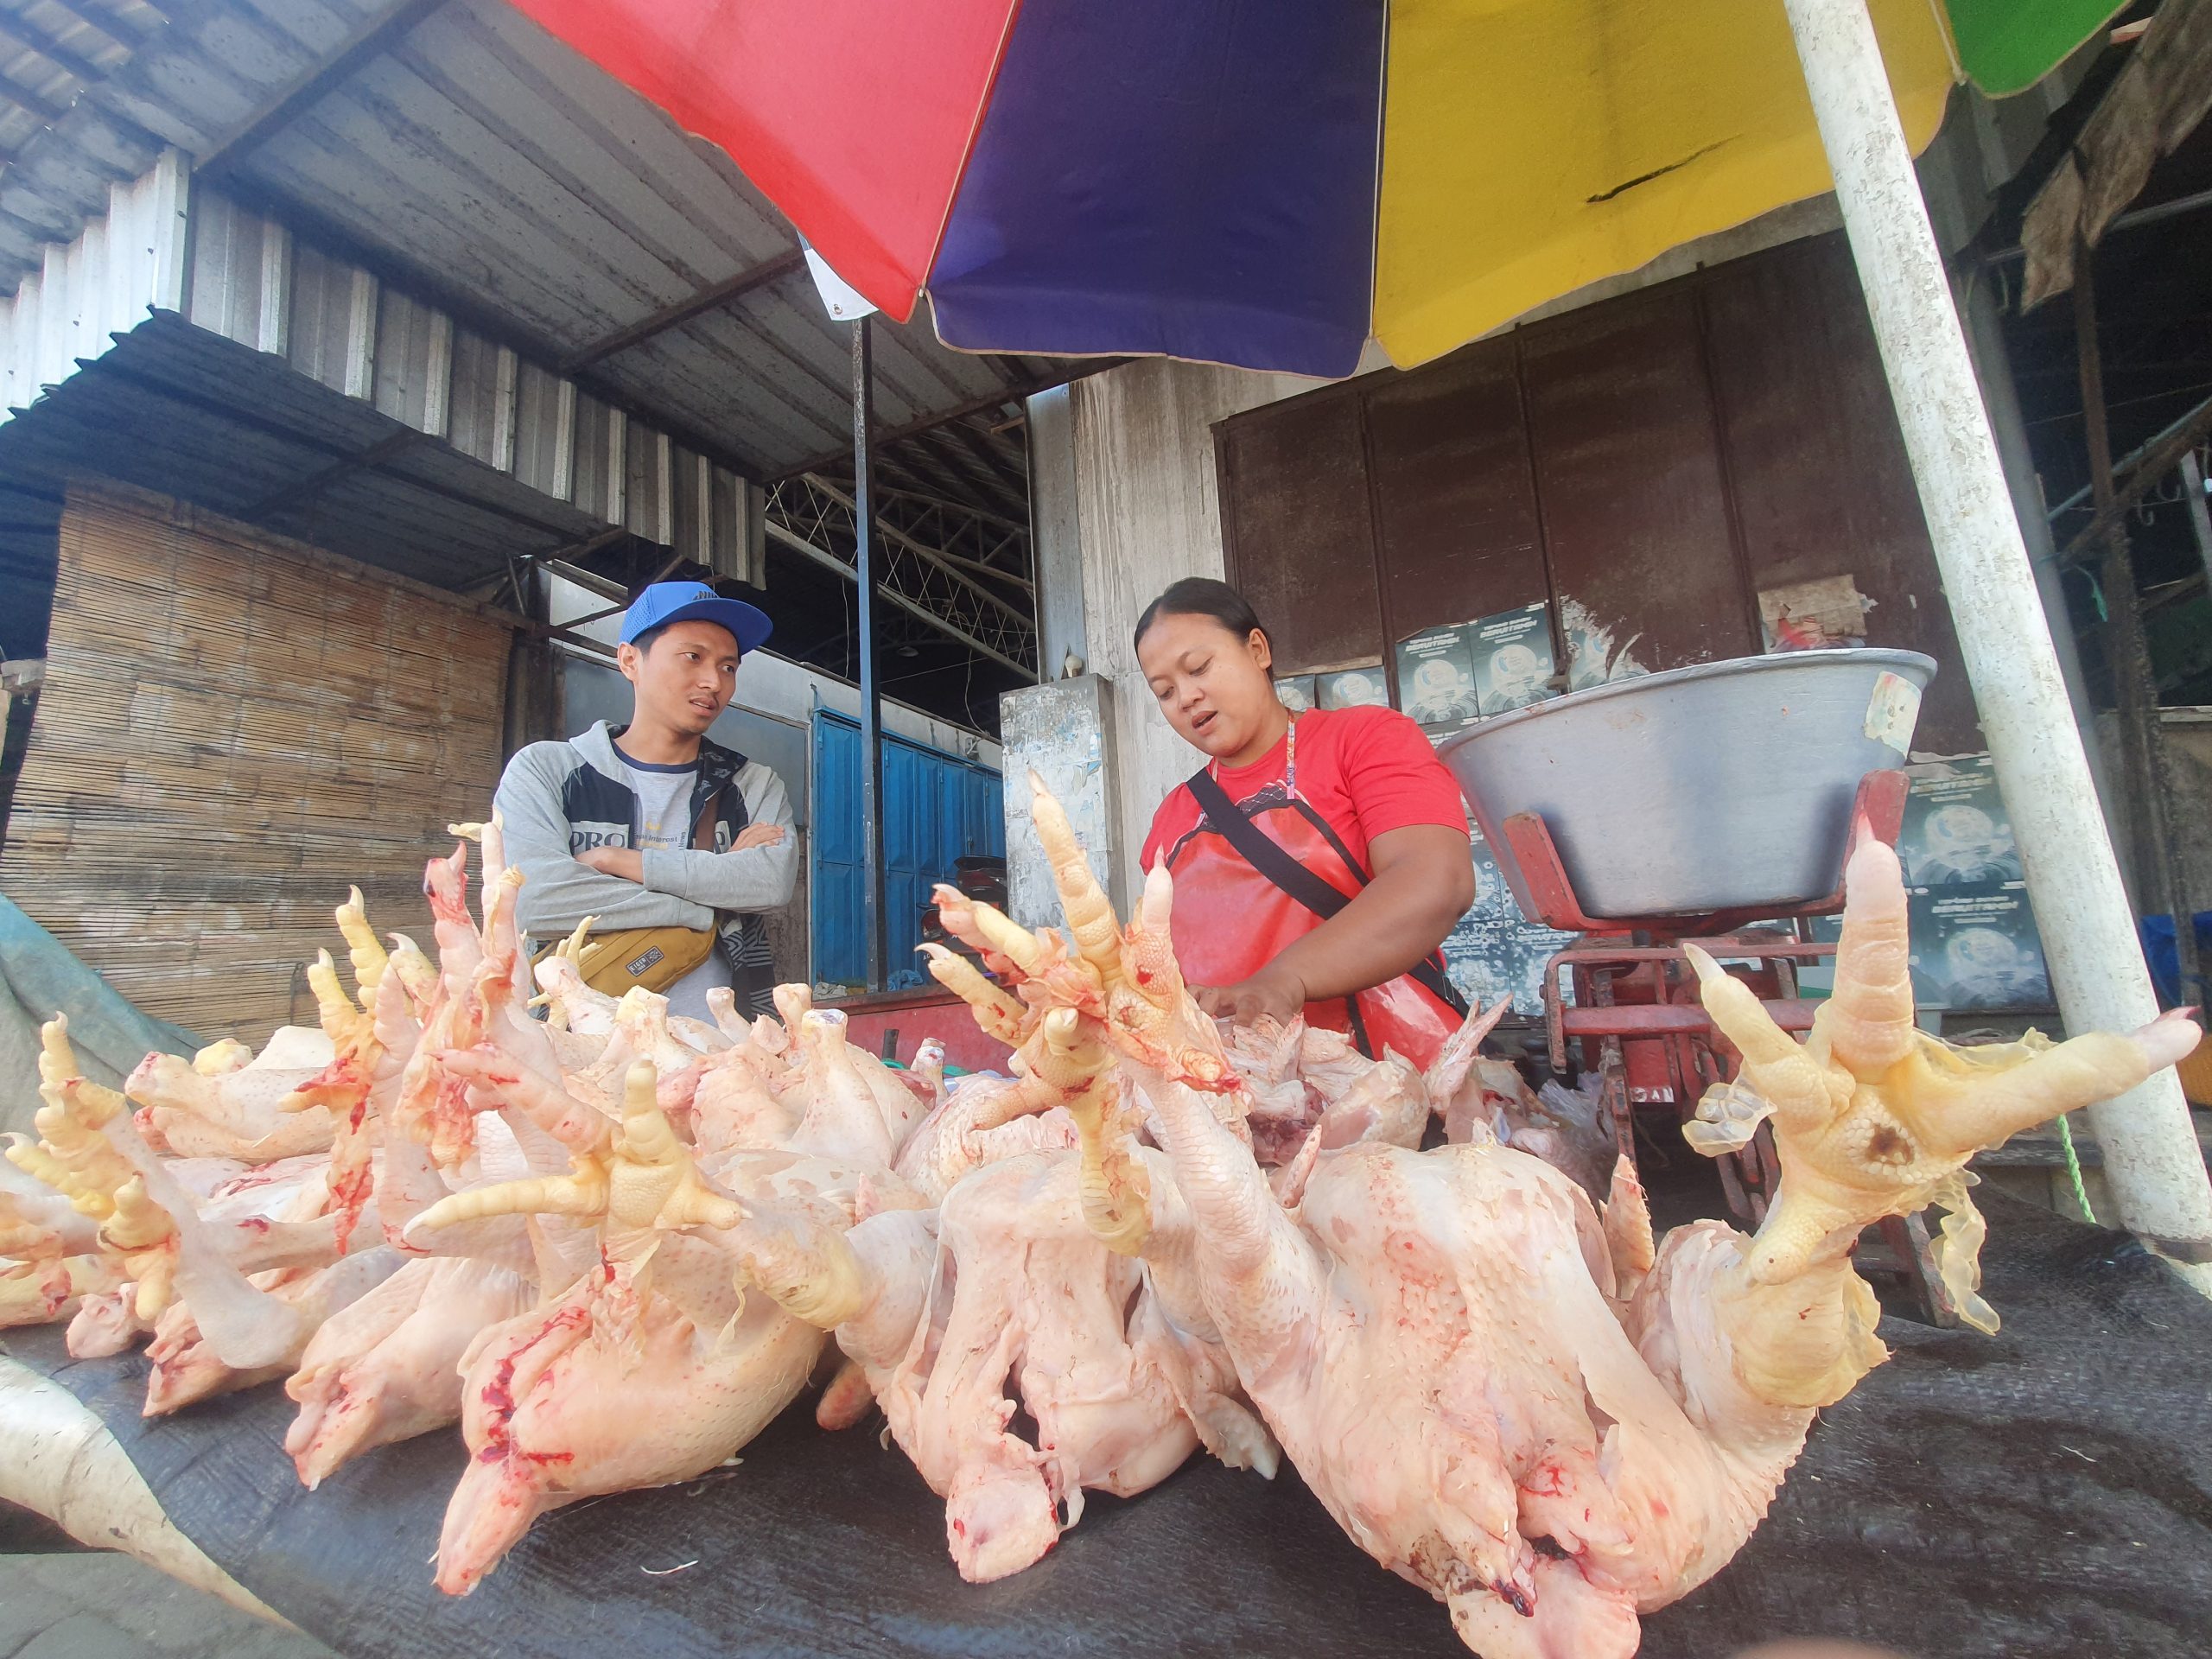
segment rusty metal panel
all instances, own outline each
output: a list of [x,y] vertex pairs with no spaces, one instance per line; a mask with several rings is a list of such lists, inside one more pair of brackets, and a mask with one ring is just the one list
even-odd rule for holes
[[1374,659],[1382,655],[1384,643],[1362,424],[1362,400],[1354,389],[1311,397],[1224,423],[1217,429],[1222,522],[1228,580],[1244,592],[1274,639],[1278,671],[1291,673]]
[[1754,653],[1760,647],[1735,545],[1693,284],[1678,284],[1567,315],[1522,331],[1522,366],[1538,493],[1560,625],[1567,638],[1573,683],[1592,683],[1630,665],[1652,671]]
[[1515,341],[1508,338],[1473,345],[1420,372],[1381,378],[1365,398],[1386,627],[1392,639],[1548,600],[1540,514],[1522,408]]
[[1983,740],[1877,348],[1845,239],[1840,232],[1713,270],[1704,285],[1713,378],[1751,582],[1755,591],[1845,575],[1868,601],[1867,643],[1922,651],[1940,664],[1923,705],[1915,748],[1943,754],[1980,751]]

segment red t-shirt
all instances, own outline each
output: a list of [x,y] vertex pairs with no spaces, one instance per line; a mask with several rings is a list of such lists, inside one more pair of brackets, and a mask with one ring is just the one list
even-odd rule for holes
[[[1370,849],[1375,836],[1415,824],[1467,830],[1467,811],[1459,785],[1414,722],[1392,709],[1365,708],[1305,712],[1295,721],[1295,800],[1285,774],[1292,747],[1288,737],[1254,765],[1217,772],[1223,791],[1270,837],[1341,892],[1355,894],[1372,869]],[[1179,785],[1159,807],[1141,855],[1147,872],[1164,853],[1176,883],[1172,936],[1185,976],[1193,985],[1224,986],[1245,980],[1320,922],[1313,912],[1272,884],[1206,825],[1188,785]],[[1408,1058],[1425,1066],[1455,1021],[1436,1003],[1437,1018],[1416,1018],[1417,1029],[1384,1033]],[[1307,1005],[1308,1023],[1344,1030],[1349,1013],[1341,999]]]

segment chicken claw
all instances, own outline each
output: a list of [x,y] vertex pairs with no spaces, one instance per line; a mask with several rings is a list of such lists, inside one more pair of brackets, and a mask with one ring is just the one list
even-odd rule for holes
[[[1847,1256],[1860,1230],[1875,1220],[1942,1204],[1957,1221],[1946,1225],[1948,1275],[1971,1291],[1971,1251],[1980,1230],[1966,1193],[1967,1160],[2021,1130],[2131,1088],[2194,1049],[2199,1033],[2184,1015],[2169,1014],[2129,1037],[2093,1032],[2055,1046],[2037,1035],[1999,1048],[1955,1049],[1916,1027],[1906,955],[1904,885],[1894,850],[1870,837],[1851,856],[1834,994],[1802,1046],[1777,1027],[1748,986],[1727,975],[1703,950],[1687,946],[1707,1014],[1744,1056],[1743,1083],[1769,1106],[1783,1170],[1780,1192],[1743,1263],[1750,1284],[1773,1287]],[[1994,1330],[1996,1316],[1972,1298],[1973,1321]]]
[[1052,1087],[1077,1126],[1082,1151],[1078,1189],[1085,1221],[1096,1238],[1118,1255],[1139,1256],[1151,1231],[1149,1173],[1131,1138],[1120,1110],[1120,1095],[1109,1054],[1096,1029],[1071,1009],[1058,1009],[1046,1015],[1030,1068],[1036,1079]]
[[1027,1011],[1019,1001],[991,982],[972,963],[944,945],[926,942],[916,948],[924,955],[931,976],[969,1004],[980,1027],[989,1036],[1016,1048],[1027,1039]]
[[359,998],[364,1005],[372,1004],[377,988],[390,963],[390,954],[366,920],[364,898],[359,887],[349,887],[348,900],[336,909],[335,918],[340,932],[346,941]]
[[410,1235],[492,1215],[546,1212],[601,1224],[607,1257],[642,1268],[651,1259],[659,1230],[696,1225],[728,1229],[745,1217],[742,1205],[708,1188],[656,1102],[657,1072],[652,1062],[640,1060],[626,1075],[624,1116],[609,1154],[577,1154],[569,1175],[498,1184],[454,1193],[430,1206],[409,1226]]
[[1120,925],[1065,812],[1033,769],[1027,774],[1032,793],[1032,817],[1060,898],[1063,912],[1082,960],[1088,963],[1103,985],[1111,987],[1121,974]]
[[125,1109],[122,1095],[84,1078],[68,1038],[67,1015],[58,1014],[42,1027],[38,1090],[45,1103],[33,1119],[40,1140],[16,1139],[5,1154],[18,1169],[63,1193],[79,1214],[100,1221],[113,1213],[116,1192],[135,1176],[135,1171],[100,1131]]

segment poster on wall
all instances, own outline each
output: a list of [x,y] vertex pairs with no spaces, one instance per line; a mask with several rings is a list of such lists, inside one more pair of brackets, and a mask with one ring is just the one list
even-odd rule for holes
[[1982,754],[1916,764],[1907,768],[1911,780],[1897,847],[1908,887],[1919,888],[2022,881],[2024,870],[1989,755]]
[[1761,590],[1758,597],[1764,652],[1770,653],[1833,646],[1864,645],[1867,636],[1866,613],[1872,602],[1856,588],[1853,576],[1846,575]]
[[1547,605],[1541,602],[1482,620],[1467,626],[1481,714],[1486,717],[1523,707],[1554,695],[1550,683],[1556,671]]
[[1917,1003],[1923,1009],[2009,1011],[2048,1007],[2052,1000],[2049,976],[2038,934],[2023,881],[1996,884],[1965,884],[1910,890],[1908,900],[1911,969]]
[[1306,675],[1278,678],[1274,683],[1276,692],[1284,707],[1294,715],[1306,712],[1316,706],[1316,675]]
[[1551,955],[1573,943],[1577,936],[1529,923],[1519,910],[1478,828],[1470,825],[1477,888],[1475,902],[1446,938],[1442,947],[1449,978],[1463,995],[1487,1008],[1500,999],[1510,998],[1515,1016],[1535,1020],[1542,1017],[1544,968]]
[[1466,628],[1454,626],[1429,630],[1401,641],[1396,648],[1401,709],[1433,738],[1451,734],[1476,722],[1481,712]]
[[1316,675],[1316,706],[1325,710],[1371,706],[1389,706],[1388,685],[1380,661]]
[[[1916,1004],[1922,1011],[2018,1012],[2046,1009],[2053,1001],[2048,970],[2012,829],[1988,755],[1973,754],[1916,763],[1907,767],[1910,786],[1897,848],[1908,892],[1909,959]],[[1825,964],[1800,973],[1801,989],[1807,995],[1826,995],[1833,984],[1833,969]],[[1840,929],[1839,918],[1826,916],[1809,922],[1806,938],[1834,943]]]

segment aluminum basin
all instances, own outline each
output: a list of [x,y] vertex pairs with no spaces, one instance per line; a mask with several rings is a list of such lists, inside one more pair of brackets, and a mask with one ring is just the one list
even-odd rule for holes
[[1541,814],[1586,914],[1621,920],[1770,905],[1779,911],[1821,899],[1837,887],[1857,785],[1866,773],[1904,765],[1921,696],[1936,665],[1919,652],[1859,648],[1807,651],[1704,664],[1599,686],[1490,719],[1440,747],[1524,915],[1539,914],[1502,830],[1507,818],[1529,810]]

